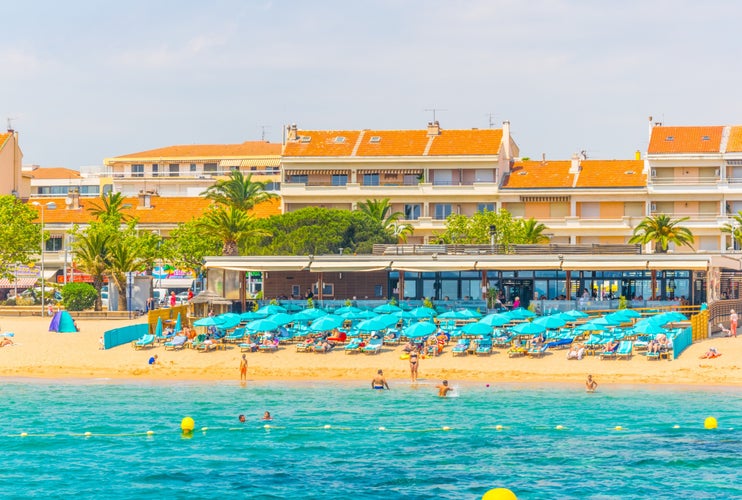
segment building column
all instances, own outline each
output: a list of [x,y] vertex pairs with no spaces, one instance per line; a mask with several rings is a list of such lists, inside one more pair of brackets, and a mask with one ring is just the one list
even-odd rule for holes
[[398,298],[400,305],[404,299],[404,271],[401,270],[397,272],[399,273],[398,283],[397,288],[398,286]]
[[486,303],[488,296],[487,298],[488,288],[488,282],[487,271],[482,269],[481,274],[481,279],[482,297],[485,301]]

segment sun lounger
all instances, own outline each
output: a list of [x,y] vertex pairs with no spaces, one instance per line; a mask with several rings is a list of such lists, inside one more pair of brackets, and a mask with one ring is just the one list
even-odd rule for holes
[[225,337],[225,341],[229,342],[238,343],[243,339],[245,335],[245,331],[246,331],[244,327],[239,327]]
[[383,339],[376,337],[372,337],[368,342],[363,348],[363,353],[377,354],[379,353],[383,344]]
[[650,360],[659,360],[660,358],[660,353],[655,351],[656,352],[649,352],[649,351],[645,353],[647,359]]
[[208,340],[203,342],[198,345],[197,349],[201,352],[208,352],[217,350],[217,346],[216,342],[212,340]]
[[616,358],[623,358],[630,359],[633,353],[633,341],[621,341],[615,353]]
[[513,334],[508,336],[499,336],[494,339],[494,346],[500,348],[507,348],[511,345],[513,340],[516,338]]
[[525,347],[521,346],[514,346],[508,350],[508,357],[512,358],[515,357],[525,356],[529,350]]
[[451,351],[453,356],[460,355],[466,355],[470,345],[470,340],[466,339],[462,339],[453,347]]
[[153,347],[155,340],[155,336],[150,334],[145,334],[138,340],[134,342],[134,348],[138,350],[138,349],[142,349],[146,347]]
[[278,346],[275,342],[272,342],[268,343],[259,345],[259,351],[262,352],[274,352],[278,350]]
[[164,343],[165,350],[179,350],[183,348],[187,339],[187,337],[183,335],[178,335],[171,340]]
[[600,354],[601,361],[603,359],[616,359],[616,354],[618,347],[621,344],[616,344],[615,348],[607,349],[603,350]]
[[360,352],[361,344],[362,340],[358,337],[353,337],[350,341],[344,348],[345,353],[347,354]]
[[475,355],[490,355],[492,352],[492,340],[481,340],[478,345],[475,351]]
[[563,338],[552,341],[544,344],[549,348],[563,349],[570,345],[573,341],[572,337],[568,338]]
[[540,357],[544,356],[548,348],[548,344],[545,344],[541,346],[537,346],[533,347],[527,351],[527,355],[530,357]]

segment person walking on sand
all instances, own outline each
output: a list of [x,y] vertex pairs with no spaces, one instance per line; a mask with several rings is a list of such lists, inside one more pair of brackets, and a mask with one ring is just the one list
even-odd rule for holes
[[588,375],[587,377],[586,384],[586,391],[591,393],[596,391],[598,385],[596,381],[593,379],[592,375]]
[[243,354],[240,363],[240,380],[242,381],[246,381],[247,367],[248,365],[246,357],[246,354]]
[[372,389],[378,390],[382,390],[384,389],[388,390],[390,389],[381,369],[379,369],[376,376],[372,379],[371,385]]
[[417,350],[418,349],[414,349],[410,352],[409,356],[410,372],[411,376],[411,380],[414,384],[417,380],[419,361],[419,354]]
[[738,319],[738,315],[734,309],[731,309],[730,314],[730,327],[731,335],[735,338],[737,333]]

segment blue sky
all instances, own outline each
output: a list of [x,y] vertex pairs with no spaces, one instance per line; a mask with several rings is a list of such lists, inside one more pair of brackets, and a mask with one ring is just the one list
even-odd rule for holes
[[593,158],[633,158],[633,151],[646,149],[648,115],[668,125],[742,124],[742,104],[737,89],[742,79],[738,22],[742,17],[742,3],[730,1],[467,0],[327,1],[120,1],[43,1],[3,2],[3,41],[0,45],[0,119],[13,118],[13,127],[20,132],[25,163],[74,168],[102,164],[103,158],[176,144],[239,142],[264,138],[280,143],[283,124],[294,123],[305,129],[422,129],[432,118],[432,107],[443,128],[487,128],[491,118],[497,128],[507,119],[523,156],[565,159],[583,149]]

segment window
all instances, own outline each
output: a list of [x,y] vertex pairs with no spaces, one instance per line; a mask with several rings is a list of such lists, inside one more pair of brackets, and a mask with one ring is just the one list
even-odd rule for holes
[[[325,296],[334,296],[334,284],[322,283],[323,286],[322,291],[322,295]],[[318,290],[316,282],[312,287],[314,295],[318,295]]]
[[347,174],[334,174],[336,175],[332,175],[332,186],[346,186],[347,182]]
[[204,173],[213,176],[217,174],[217,163],[205,163],[204,166]]
[[481,213],[486,212],[494,212],[495,210],[495,204],[493,203],[479,203],[478,206],[477,211]]
[[190,163],[190,167],[189,169],[191,173],[195,173],[197,171],[197,167],[196,164],[192,163],[191,165]]
[[159,173],[159,165],[157,164],[152,164],[151,167],[152,175],[153,177],[157,177]]
[[292,291],[291,292],[293,297],[301,297],[301,289],[299,285],[292,285],[291,289]]
[[369,142],[372,143],[378,143],[381,141],[381,137],[379,136],[371,136]]
[[363,185],[366,186],[378,186],[379,184],[379,174],[377,173],[368,173],[363,175]]
[[421,204],[406,204],[404,207],[405,220],[418,220],[421,215]]
[[334,142],[338,144],[341,144],[345,142],[345,137],[339,136],[338,136],[334,138]]
[[179,165],[177,164],[170,164],[169,167],[169,176],[171,177],[175,177],[179,176]]
[[289,183],[300,184],[307,184],[308,180],[308,175],[304,174],[305,175],[291,175],[289,181],[288,180]]
[[435,220],[443,220],[447,218],[452,212],[452,204],[435,204]]
[[79,188],[81,196],[82,195],[96,195],[100,194],[100,186],[80,186]]
[[56,252],[62,250],[62,246],[63,238],[58,236],[52,236],[45,241],[45,251],[50,252]]
[[403,184],[407,186],[417,185],[419,182],[421,178],[419,175],[415,174],[405,174],[403,178]]
[[375,285],[374,288],[374,296],[378,298],[379,297],[383,297],[383,286],[381,285]]
[[144,173],[144,165],[142,164],[133,164],[131,167],[132,177],[143,177]]

